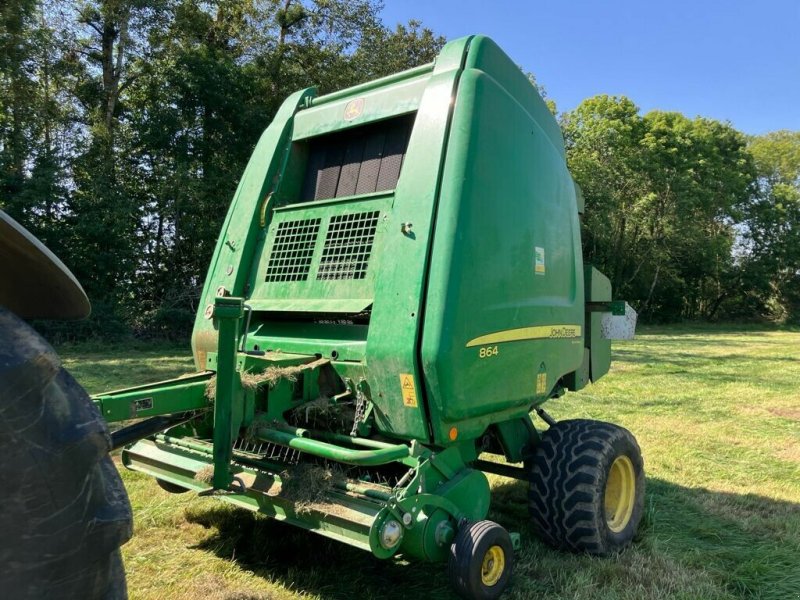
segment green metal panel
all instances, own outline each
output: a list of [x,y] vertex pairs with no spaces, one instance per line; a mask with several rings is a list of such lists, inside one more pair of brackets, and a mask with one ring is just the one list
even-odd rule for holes
[[[215,495],[221,499],[316,532],[369,551],[381,558],[388,558],[398,551],[429,560],[440,560],[446,557],[455,530],[462,519],[480,520],[486,517],[489,505],[489,486],[485,474],[465,466],[465,461],[475,459],[474,448],[456,445],[434,455],[426,451],[406,464],[416,466],[414,477],[402,487],[391,488],[338,477],[312,506],[299,511],[289,491],[282,486],[292,475],[292,468],[239,452],[233,452],[230,467],[240,486]],[[201,475],[213,462],[213,446],[205,441],[159,435],[153,440],[143,440],[124,450],[121,458],[125,466],[188,489],[210,493],[213,488]],[[403,524],[405,532],[401,543],[392,549],[382,548],[377,539],[379,527],[390,517]],[[384,444],[382,450],[392,449],[392,445]]]
[[[376,407],[376,421],[378,428],[401,438],[425,440],[429,438],[423,383],[417,352],[420,329],[423,291],[426,278],[429,250],[451,113],[452,100],[470,38],[465,38],[448,43],[437,58],[434,69],[420,102],[405,161],[395,192],[395,201],[380,251],[392,258],[385,261],[376,286],[367,344],[368,378]],[[404,231],[403,223],[411,223],[413,228]]]
[[532,403],[546,398],[561,377],[580,366],[583,350],[583,292],[582,261],[574,185],[564,163],[562,138],[552,130],[553,118],[522,73],[494,43],[483,37],[474,38],[458,88],[438,210],[425,309],[425,324],[421,351],[436,442],[448,443],[454,426],[460,436],[474,437],[517,406],[523,414]]
[[[489,452],[502,453],[512,462],[523,461],[538,437],[528,415],[531,408],[568,389],[577,389],[607,372],[611,346],[600,334],[600,310],[612,310],[609,279],[582,263],[578,215],[584,202],[566,167],[561,133],[549,110],[517,66],[491,40],[479,35],[447,43],[435,63],[318,98],[310,88],[288,98],[259,141],[232,201],[208,273],[192,339],[196,364],[209,371],[187,378],[105,394],[95,400],[108,419],[166,414],[208,407],[206,385],[214,373],[213,429],[210,413],[128,448],[122,455],[125,465],[184,487],[207,493],[367,550],[384,559],[398,553],[430,560],[444,560],[461,521],[483,519],[489,510],[489,485],[478,457],[480,436],[488,432]],[[323,494],[334,509],[300,511],[282,484],[309,463],[309,456],[359,467]],[[382,526],[402,527],[393,545],[381,541]],[[378,160],[381,185],[359,185],[365,172],[372,180]],[[395,148],[410,130],[404,153]],[[213,464],[212,482],[200,474]],[[329,198],[368,189],[373,193]],[[316,421],[310,408],[325,414]]]
[[312,99],[310,107],[297,115],[294,126],[293,141],[361,125],[414,111],[419,106],[421,98],[428,85],[433,64],[429,64],[338,93]]
[[[248,485],[247,493],[219,495],[219,498],[243,508],[261,512],[271,517],[368,551],[371,550],[369,536],[371,527],[381,508],[381,504],[344,493],[334,493],[332,500],[340,507],[334,515],[310,510],[296,510],[293,502],[277,496],[271,489],[280,489],[281,479],[279,475],[262,470],[236,465],[234,469],[238,477]],[[197,445],[195,450],[161,441],[144,440],[123,451],[122,460],[126,467],[195,491],[208,491],[212,486],[197,479],[197,473],[211,464],[210,446]]]
[[[370,394],[376,430],[393,438],[446,444],[480,436],[490,425],[525,417],[531,406],[541,403],[585,370],[584,282],[578,216],[582,198],[566,168],[561,132],[543,101],[520,70],[492,41],[479,35],[447,43],[435,63],[316,99],[312,89],[299,92],[287,100],[257,146],[233,201],[208,276],[193,338],[197,364],[217,348],[217,324],[202,313],[218,293],[243,297],[251,312],[245,348],[330,357],[341,376],[356,372]],[[405,114],[415,115],[402,169],[395,190],[299,203],[311,138]],[[369,263],[358,278],[322,277],[326,238],[334,220],[357,214],[373,215],[376,221]],[[291,260],[283,263],[275,258],[289,231],[302,231],[307,243],[290,240]],[[603,370],[599,361],[591,376]]]
[[243,419],[243,406],[244,398],[240,382],[240,376],[236,368],[240,324],[244,313],[242,298],[217,297],[213,310],[214,321],[218,324],[219,335],[216,390],[214,406],[214,463],[213,484],[216,489],[226,489],[231,481],[231,475],[229,470],[232,453],[233,440],[236,438]]
[[213,373],[206,372],[184,377],[125,389],[106,392],[91,397],[106,422],[113,422],[183,412],[208,408],[210,403],[205,394],[206,385]]
[[256,246],[264,234],[260,218],[260,213],[272,189],[277,183],[283,167],[284,151],[291,134],[292,117],[297,110],[313,93],[313,88],[294,93],[284,102],[272,122],[261,137],[243,174],[233,199],[220,235],[205,282],[192,337],[192,344],[197,370],[204,368],[207,352],[216,350],[217,338],[216,331],[207,311],[213,303],[219,288],[224,287],[230,295],[245,296],[245,287],[250,277]]
[[[376,251],[385,232],[393,197],[391,193],[380,193],[353,201],[313,202],[290,204],[275,212],[271,220],[261,256],[253,277],[252,290],[248,303],[255,310],[297,312],[360,313],[372,304],[376,274],[380,269],[382,254]],[[321,260],[328,245],[326,241],[330,228],[337,218],[350,218],[355,216],[366,224],[375,223],[375,231],[370,254],[363,278],[353,278],[350,274],[326,273]],[[300,231],[307,241],[303,246],[303,250],[285,250],[278,256],[281,247],[296,247],[300,244],[285,243],[276,247],[276,236],[283,231]],[[291,234],[283,238],[291,240],[300,236]],[[299,267],[298,260],[306,261]],[[306,256],[296,257],[302,251]]]
[[[368,326],[364,324],[352,324],[345,319],[327,318],[323,322],[299,321],[276,317],[260,321],[248,339],[248,346],[251,350],[256,345],[265,350],[279,349],[285,352],[309,355],[319,354],[329,357],[335,353],[340,361],[363,361],[366,355],[366,339]],[[340,371],[342,376],[346,376],[346,371]]]
[[[591,381],[596,381],[610,370],[611,358],[611,341],[602,337],[601,326],[602,312],[591,312],[588,317],[586,341],[586,346],[589,350],[590,359],[589,364],[589,373]],[[613,299],[610,280],[595,268],[587,265],[585,269],[586,291],[586,302],[609,302]]]

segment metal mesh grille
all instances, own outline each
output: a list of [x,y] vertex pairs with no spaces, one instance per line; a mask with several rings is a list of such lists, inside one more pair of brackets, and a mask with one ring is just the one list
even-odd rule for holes
[[266,271],[266,282],[303,281],[307,279],[320,226],[320,218],[302,220],[286,221],[279,224],[272,247]]
[[379,210],[335,216],[331,217],[317,274],[317,280],[365,279],[379,216]]
[[399,179],[401,167],[406,153],[414,118],[411,114],[314,138],[309,141],[309,155],[305,179],[301,197],[302,201],[319,200],[364,194],[394,189]]

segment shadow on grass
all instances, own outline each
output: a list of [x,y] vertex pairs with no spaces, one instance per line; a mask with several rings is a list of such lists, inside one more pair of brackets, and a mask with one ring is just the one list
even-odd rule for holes
[[216,529],[218,533],[196,546],[228,560],[234,560],[244,568],[294,591],[332,599],[375,598],[398,599],[409,598],[409,592],[419,594],[423,597],[452,598],[443,565],[394,560],[384,561],[373,557],[367,552],[256,514],[247,510],[221,505],[213,508],[187,512],[186,518],[191,522]]
[[[741,495],[686,488],[659,479],[648,479],[646,512],[634,546],[619,557],[603,559],[560,553],[541,544],[528,526],[527,488],[525,483],[501,478],[493,489],[493,504],[489,517],[511,530],[522,533],[522,541],[509,598],[614,597],[629,595],[632,584],[641,588],[640,598],[689,597],[751,597],[784,599],[800,597],[800,569],[796,568],[800,549],[800,505],[751,495]],[[381,561],[362,551],[243,510],[223,505],[186,511],[187,520],[217,530],[196,548],[211,552],[286,588],[327,599],[374,598],[454,598],[443,565],[395,560]]]

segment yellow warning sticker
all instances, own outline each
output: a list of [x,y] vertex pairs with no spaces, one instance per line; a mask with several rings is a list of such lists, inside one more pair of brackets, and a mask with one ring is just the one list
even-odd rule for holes
[[536,393],[537,395],[541,394],[545,394],[547,391],[547,372],[542,372],[537,375],[536,386]]
[[406,407],[418,407],[414,378],[412,374],[401,374],[399,375],[400,379],[403,402]]

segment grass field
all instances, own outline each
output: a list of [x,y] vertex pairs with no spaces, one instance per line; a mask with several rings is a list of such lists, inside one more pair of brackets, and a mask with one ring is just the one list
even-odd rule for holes
[[[642,447],[647,475],[646,515],[635,545],[617,558],[603,559],[558,553],[541,544],[526,527],[526,488],[523,483],[491,476],[494,495],[490,517],[523,536],[522,550],[517,554],[512,585],[504,599],[691,599],[746,598],[800,599],[800,333],[774,330],[665,328],[647,330],[634,341],[616,344],[612,374],[585,390],[547,404],[555,418],[584,417],[617,422],[634,432]],[[231,600],[309,598],[452,598],[443,566],[376,560],[366,553],[211,500],[165,493],[149,478],[122,470],[135,512],[135,537],[123,548],[131,599],[182,599]],[[91,392],[161,379],[193,370],[187,349],[169,347],[125,349],[72,346],[59,349],[66,365]]]

